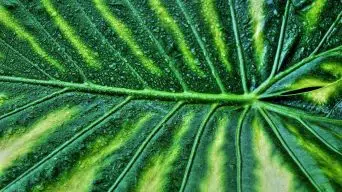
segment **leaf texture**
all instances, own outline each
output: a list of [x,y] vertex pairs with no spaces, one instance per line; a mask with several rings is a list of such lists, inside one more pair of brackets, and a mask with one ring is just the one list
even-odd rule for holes
[[339,191],[342,187],[342,133],[342,2],[338,0],[197,0],[143,0],[0,0],[0,190],[5,192],[30,191],[36,192],[135,191],[144,192],[177,191],[184,192],[241,191]]

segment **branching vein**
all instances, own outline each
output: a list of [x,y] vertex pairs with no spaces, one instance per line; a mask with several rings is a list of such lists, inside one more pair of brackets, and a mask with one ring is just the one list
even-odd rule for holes
[[70,88],[76,91],[91,92],[106,94],[119,95],[128,95],[141,98],[154,99],[183,101],[194,102],[218,102],[227,103],[231,102],[242,103],[248,103],[252,102],[257,98],[251,94],[246,95],[228,94],[229,93],[223,94],[199,93],[197,92],[180,92],[182,93],[161,91],[148,89],[138,90],[125,88],[111,87],[94,84],[83,84],[75,83],[60,81],[50,81],[21,78],[5,76],[0,76],[0,81],[7,82],[17,82],[31,84],[47,86],[66,88]]

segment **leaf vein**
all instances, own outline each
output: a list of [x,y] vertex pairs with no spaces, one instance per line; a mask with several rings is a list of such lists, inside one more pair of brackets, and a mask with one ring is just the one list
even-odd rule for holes
[[[122,54],[111,45],[106,37],[95,27],[94,28],[94,29],[100,36],[109,46],[110,49],[117,54],[118,57],[123,61],[127,60]],[[146,88],[150,87],[149,86],[148,84],[142,77],[132,66],[132,65],[127,62],[124,62],[125,64],[129,69],[138,79],[144,86]],[[76,4],[82,9],[80,9],[84,15],[87,21],[91,23],[91,24],[95,26],[95,25],[91,19],[89,17],[84,10],[84,8],[80,5],[78,1],[76,1]]]
[[284,139],[281,135],[279,131],[276,126],[271,119],[267,114],[262,108],[259,108],[259,111],[266,120],[267,122],[270,126],[272,130],[280,142],[283,147],[287,152],[300,169],[306,176],[314,187],[320,192],[323,191],[308,172],[295,155],[288,145]]
[[32,66],[34,67],[44,75],[50,79],[53,80],[55,80],[55,78],[53,77],[44,70],[40,68],[37,64],[34,63],[29,59],[25,56],[23,55],[13,47],[6,42],[2,39],[0,37],[0,42],[6,46],[13,51],[13,52],[21,57],[28,63]]
[[323,143],[330,149],[340,155],[342,155],[342,153],[337,149],[333,146],[327,141],[323,138],[308,124],[300,118],[297,118],[298,121],[308,130],[317,138]]
[[248,93],[247,81],[246,77],[245,66],[244,56],[242,47],[240,39],[240,34],[238,28],[237,23],[234,6],[233,0],[229,0],[229,4],[232,21],[232,24],[234,33],[235,41],[236,43],[238,56],[240,73],[243,89],[245,93]]
[[246,108],[245,108],[240,117],[239,120],[236,132],[235,139],[235,144],[237,163],[237,191],[240,192],[242,191],[242,164],[241,139],[241,133],[243,125],[243,122],[250,108],[248,107]]
[[30,15],[31,19],[33,19],[34,23],[38,25],[38,26],[42,28],[43,32],[46,34],[49,39],[53,41],[53,42],[57,47],[60,51],[60,52],[64,54],[67,58],[78,71],[81,76],[83,81],[86,82],[87,80],[87,78],[84,72],[79,66],[72,58],[70,55],[60,48],[62,47],[50,34],[46,29],[36,18],[25,6],[21,1],[18,1],[25,11]]
[[202,135],[207,124],[211,118],[212,116],[218,108],[219,105],[216,102],[214,105],[213,103],[210,109],[210,110],[202,122],[199,128],[198,129],[191,151],[188,162],[187,163],[186,169],[184,173],[182,182],[181,187],[179,191],[182,192],[184,192],[189,178],[192,167],[200,141]]
[[[274,61],[272,68],[271,75],[270,73],[269,79],[272,79],[276,73],[279,65],[280,65],[281,52],[282,52],[284,42],[285,38],[285,33],[287,24],[288,16],[290,8],[290,0],[287,0],[285,10],[285,12],[283,16],[282,21],[280,32],[280,34],[277,47],[276,53]],[[266,81],[268,81],[267,79]]]
[[183,106],[184,102],[181,101],[177,103],[155,127],[152,131],[143,142],[130,160],[129,162],[124,169],[120,174],[113,184],[109,189],[108,192],[111,192],[115,190],[118,186],[122,180],[143,152],[147,146],[153,138],[159,131],[166,122]]
[[159,52],[164,56],[168,63],[168,65],[181,85],[184,91],[188,91],[188,87],[183,78],[181,74],[175,66],[176,63],[175,63],[174,59],[170,58],[166,53],[166,52],[159,41],[157,39],[148,27],[144,23],[135,7],[132,4],[129,0],[125,0],[126,3],[131,10],[133,14],[139,22],[139,23],[149,35],[149,36],[156,45]]
[[5,76],[0,76],[0,81],[7,82],[18,82],[30,84],[41,85],[55,87],[71,88],[76,91],[85,92],[92,92],[105,94],[118,95],[128,95],[148,99],[175,100],[177,101],[184,100],[195,103],[196,102],[218,102],[227,103],[231,102],[242,103],[249,103],[255,101],[256,97],[252,94],[245,95],[231,94],[226,93],[224,94],[200,93],[198,92],[170,92],[154,90],[147,89],[139,90],[129,89],[127,88],[111,87],[94,84],[84,84],[74,83],[62,81],[49,81],[21,78]]
[[8,189],[20,180],[27,176],[28,175],[39,167],[57,154],[64,149],[83,135],[90,131],[109,117],[124,106],[130,101],[133,99],[130,96],[128,97],[118,104],[117,104],[110,110],[92,123],[81,131],[65,142],[56,149],[42,159],[27,170],[24,172],[14,180],[2,189],[0,190],[2,191],[6,191],[4,190]]
[[221,79],[217,71],[212,62],[201,38],[196,29],[192,21],[185,8],[183,3],[179,0],[177,0],[177,3],[185,17],[192,31],[195,36],[197,42],[201,48],[201,49],[209,67],[211,71],[214,78],[215,78],[216,82],[220,89],[222,93],[224,93],[226,92],[226,88],[225,88]]
[[333,32],[334,31],[334,27],[341,21],[342,15],[342,11],[341,11],[334,22],[332,24],[321,40],[318,45],[310,55],[311,56],[315,55],[323,45],[328,38]]
[[68,89],[70,88],[65,88],[61,90],[60,90],[48,95],[36,100],[26,104],[11,111],[4,114],[0,116],[0,120],[4,119],[5,118],[15,114],[26,109],[47,101],[61,95],[62,94],[70,90]]

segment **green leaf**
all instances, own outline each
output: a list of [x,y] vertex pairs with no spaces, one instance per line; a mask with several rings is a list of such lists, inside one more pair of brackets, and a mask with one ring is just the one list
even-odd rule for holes
[[187,0],[142,0],[0,0],[0,192],[25,191],[67,191],[74,192],[97,191],[139,191],[143,192],[176,191],[199,191],[203,192],[222,191],[339,191],[342,187],[342,26],[342,2],[338,0]]

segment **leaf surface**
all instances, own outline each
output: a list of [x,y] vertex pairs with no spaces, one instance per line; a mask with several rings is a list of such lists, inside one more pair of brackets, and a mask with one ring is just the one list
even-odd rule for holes
[[96,191],[205,191],[338,191],[342,186],[341,142],[342,114],[342,6],[341,0],[289,0],[285,1],[241,0],[202,0],[196,1],[142,0],[0,0],[0,190],[5,192],[16,191],[68,191],[73,192]]

